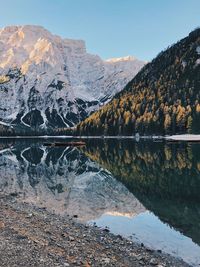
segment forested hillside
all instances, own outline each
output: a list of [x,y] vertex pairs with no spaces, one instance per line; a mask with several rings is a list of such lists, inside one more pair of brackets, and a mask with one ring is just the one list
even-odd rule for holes
[[77,126],[76,133],[82,135],[131,135],[137,133],[144,135],[151,134],[163,134],[188,133],[200,133],[200,27],[192,32],[188,36],[159,54],[151,63],[147,64],[125,88],[125,89],[114,97],[113,100],[79,124]]

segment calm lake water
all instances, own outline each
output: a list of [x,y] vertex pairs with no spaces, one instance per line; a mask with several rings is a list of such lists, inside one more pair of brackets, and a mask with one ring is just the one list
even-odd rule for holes
[[45,207],[51,211],[63,215],[78,216],[77,220],[84,223],[95,224],[101,227],[108,227],[113,233],[122,235],[147,246],[151,248],[158,249],[182,258],[194,266],[199,266],[200,262],[200,144],[189,144],[185,142],[170,143],[162,142],[154,142],[149,140],[136,142],[132,140],[104,140],[94,139],[86,140],[86,146],[81,148],[65,147],[46,147],[42,144],[47,140],[37,139],[0,139],[0,191],[7,195],[12,195],[16,200],[35,204],[40,207]]

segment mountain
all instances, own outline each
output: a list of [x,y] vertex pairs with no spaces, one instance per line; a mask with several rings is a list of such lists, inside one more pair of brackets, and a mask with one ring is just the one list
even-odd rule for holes
[[145,135],[160,134],[191,133],[200,133],[200,28],[197,28],[185,38],[163,51],[151,62],[146,65],[135,77],[132,81],[128,83],[124,90],[117,94],[112,101],[93,114],[83,122],[78,125],[76,130],[78,134],[101,135],[131,135],[138,133]]
[[42,27],[28,25],[26,26],[14,26],[6,27],[0,30],[0,121],[16,127],[22,131],[32,130],[36,131],[59,127],[67,127],[72,126],[85,118],[92,112],[109,101],[115,94],[121,90],[144,65],[144,62],[130,56],[124,58],[112,59],[104,61],[98,56],[87,53],[84,41],[80,40],[63,39],[58,36],[52,34]]

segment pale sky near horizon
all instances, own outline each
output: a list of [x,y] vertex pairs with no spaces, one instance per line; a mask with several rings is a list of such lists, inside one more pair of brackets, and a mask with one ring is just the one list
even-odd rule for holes
[[18,25],[31,24],[43,26],[53,33],[67,38],[82,39],[86,41],[87,52],[100,55],[103,59],[131,55],[143,60],[150,60],[156,56],[159,52],[180,39],[188,35],[190,31],[200,26],[200,0],[0,0],[1,17],[0,20],[0,28],[10,25]]

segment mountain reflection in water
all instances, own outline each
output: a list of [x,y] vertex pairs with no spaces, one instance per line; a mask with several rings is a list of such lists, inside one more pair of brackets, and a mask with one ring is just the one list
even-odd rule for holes
[[99,217],[105,213],[109,213],[122,214],[128,216],[132,216],[146,210],[143,206],[125,186],[119,182],[107,171],[103,169],[97,164],[92,161],[76,148],[70,147],[44,147],[41,142],[18,141],[14,143],[1,144],[0,157],[0,168],[1,172],[0,183],[0,190],[6,194],[14,194],[18,196],[16,199],[37,204],[41,207],[46,207],[60,214],[78,215],[80,221],[85,222]]

